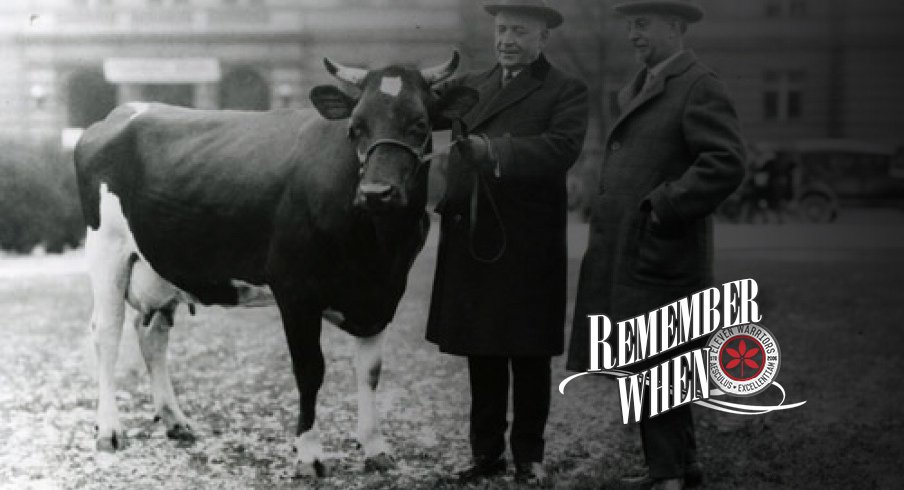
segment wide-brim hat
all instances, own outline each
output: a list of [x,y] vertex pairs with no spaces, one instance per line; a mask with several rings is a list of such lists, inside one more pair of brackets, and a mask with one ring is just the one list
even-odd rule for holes
[[690,0],[620,0],[613,7],[616,12],[625,15],[629,15],[641,13],[663,13],[677,15],[683,18],[688,22],[692,23],[700,21],[704,16],[704,10],[696,1]]
[[491,0],[484,3],[484,9],[489,13],[494,16],[502,10],[518,11],[535,16],[544,20],[548,28],[555,28],[559,26],[563,23],[564,19],[560,12],[551,7],[550,8],[544,0]]

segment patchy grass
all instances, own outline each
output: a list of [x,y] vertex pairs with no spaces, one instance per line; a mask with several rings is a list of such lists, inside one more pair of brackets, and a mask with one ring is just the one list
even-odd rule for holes
[[[0,353],[0,488],[306,488],[454,488],[442,479],[469,463],[467,378],[463,359],[442,355],[422,339],[435,250],[429,247],[416,262],[408,291],[390,331],[379,398],[384,416],[383,429],[395,449],[399,468],[386,474],[362,474],[363,456],[353,442],[356,409],[351,339],[336,329],[325,328],[322,339],[328,366],[318,406],[323,441],[332,458],[333,476],[316,482],[291,478],[291,444],[297,410],[297,397],[284,338],[275,309],[235,310],[204,308],[193,318],[180,309],[169,352],[176,390],[184,409],[203,427],[201,441],[184,449],[165,439],[161,425],[151,423],[152,407],[147,378],[134,346],[124,346],[119,376],[119,404],[130,445],[111,462],[94,455],[93,429],[96,388],[93,378],[93,354],[86,335],[91,301],[85,276],[10,278],[0,282],[3,340]],[[779,337],[783,358],[779,379],[793,401],[807,400],[805,407],[752,420],[701,409],[696,411],[699,446],[709,488],[893,488],[898,486],[901,454],[900,385],[903,305],[898,270],[903,259],[890,255],[797,261],[724,254],[719,263],[720,280],[754,277],[760,282],[764,323]],[[547,435],[547,465],[559,488],[618,488],[617,477],[642,462],[636,426],[622,426],[614,383],[583,378],[571,384],[565,397],[555,393]],[[485,488],[516,488],[511,474],[486,482]],[[566,376],[561,357],[555,361],[554,383]]]

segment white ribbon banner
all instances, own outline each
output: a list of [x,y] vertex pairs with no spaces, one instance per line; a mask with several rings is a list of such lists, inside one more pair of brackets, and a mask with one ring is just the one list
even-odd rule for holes
[[[700,406],[718,411],[740,415],[757,415],[764,414],[775,411],[791,409],[804,405],[806,401],[799,402],[785,405],[786,395],[785,389],[777,382],[773,382],[769,387],[773,386],[779,390],[781,394],[781,401],[776,405],[753,405],[736,403],[713,399],[712,397],[726,395],[721,390],[715,389],[710,392],[710,398],[706,400],[700,400],[692,402]],[[627,371],[611,370],[612,371],[584,372],[575,374],[563,380],[559,385],[559,392],[564,395],[565,386],[574,379],[587,374],[595,374],[613,377],[618,377],[632,375],[633,373]]]

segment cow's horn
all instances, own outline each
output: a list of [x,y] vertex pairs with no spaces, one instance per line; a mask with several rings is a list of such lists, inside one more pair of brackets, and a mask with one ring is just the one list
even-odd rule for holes
[[440,82],[451,76],[456,70],[459,64],[460,58],[459,52],[457,50],[453,50],[452,58],[444,64],[434,67],[428,68],[421,70],[422,76],[428,85]]
[[324,58],[324,64],[329,73],[339,80],[358,86],[363,82],[367,74],[367,71],[363,69],[345,66],[334,62],[327,58]]

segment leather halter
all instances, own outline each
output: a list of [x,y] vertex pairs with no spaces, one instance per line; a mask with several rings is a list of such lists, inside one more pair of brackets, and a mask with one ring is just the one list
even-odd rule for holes
[[429,128],[424,141],[419,148],[397,139],[389,138],[380,138],[370,144],[364,152],[358,155],[360,164],[359,174],[363,174],[370,157],[377,147],[383,145],[397,146],[407,151],[416,157],[419,163],[414,173],[419,172],[421,168],[431,161],[447,151],[459,142],[458,140],[452,142],[441,149],[432,152],[428,154],[426,151],[432,139],[432,128]]

